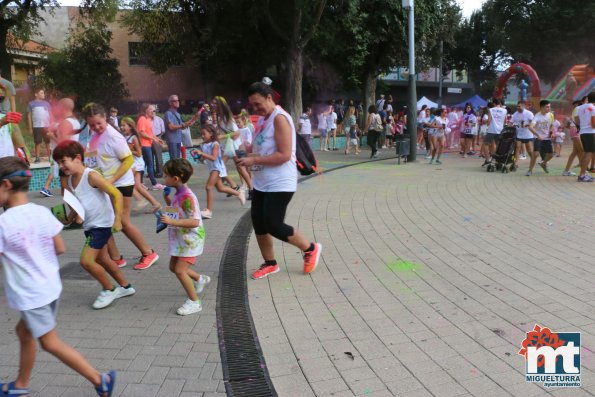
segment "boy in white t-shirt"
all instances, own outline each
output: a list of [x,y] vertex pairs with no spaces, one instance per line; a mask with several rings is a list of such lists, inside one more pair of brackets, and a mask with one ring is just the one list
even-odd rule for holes
[[533,118],[529,126],[529,129],[536,138],[534,143],[533,154],[531,158],[529,170],[527,171],[526,176],[531,176],[535,164],[537,160],[537,154],[539,154],[542,160],[539,164],[545,172],[549,174],[548,163],[553,157],[554,152],[552,139],[553,131],[554,117],[551,111],[551,103],[547,100],[540,100],[540,110]]
[[0,157],[0,205],[5,206],[6,210],[0,217],[0,259],[3,265],[5,274],[5,290],[8,304],[11,308],[20,311],[21,318],[16,327],[16,331],[20,344],[19,372],[15,382],[0,384],[0,394],[4,396],[13,395],[29,395],[29,382],[35,361],[36,349],[36,339],[40,341],[41,347],[87,379],[94,385],[99,396],[107,397],[112,395],[116,379],[115,371],[102,374],[92,367],[78,351],[61,340],[56,331],[56,314],[60,295],[62,290],[57,255],[65,252],[65,245],[59,234],[63,226],[47,208],[29,202],[27,194],[32,175],[26,164],[17,157]]
[[516,127],[517,131],[515,151],[515,162],[512,170],[516,170],[518,167],[518,162],[524,146],[525,149],[531,160],[533,156],[533,147],[534,135],[528,128],[533,119],[534,116],[532,112],[526,109],[526,105],[524,101],[519,101],[517,104],[517,111],[512,115],[511,120],[512,124]]
[[[334,106],[331,105],[329,112],[326,117],[327,135],[327,139],[326,146],[327,144],[327,149],[332,150],[339,150],[336,146],[336,139],[337,119],[337,115],[334,110]],[[329,147],[329,142],[332,135],[332,147],[333,148]]]
[[579,133],[584,152],[580,163],[581,167],[578,179],[579,182],[593,182],[594,180],[587,172],[587,168],[594,158],[595,150],[595,93],[590,93],[587,99],[587,102],[575,108],[576,113],[574,116],[575,123],[579,126]]
[[[83,226],[86,239],[80,258],[81,266],[102,286],[102,290],[92,305],[93,309],[102,309],[110,305],[114,300],[135,294],[135,290],[123,274],[116,262],[109,257],[108,250],[108,242],[113,239],[112,233],[122,230],[122,219],[123,197],[119,190],[110,183],[95,170],[88,168],[84,165],[84,149],[80,143],[72,140],[65,140],[58,144],[54,150],[52,156],[67,177],[67,188],[79,201],[84,210],[84,214],[79,214],[83,219]],[[119,286],[114,287],[109,275],[113,277]],[[72,222],[75,215],[74,210],[69,217]]]

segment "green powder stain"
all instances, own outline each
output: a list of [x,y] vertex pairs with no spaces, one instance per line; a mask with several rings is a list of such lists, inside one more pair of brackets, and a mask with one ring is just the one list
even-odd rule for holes
[[398,260],[392,263],[386,265],[391,271],[396,272],[402,273],[409,272],[415,272],[420,269],[420,265],[416,263],[402,260]]

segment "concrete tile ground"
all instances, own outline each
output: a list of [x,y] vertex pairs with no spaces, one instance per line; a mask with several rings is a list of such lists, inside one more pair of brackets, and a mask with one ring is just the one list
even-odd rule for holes
[[[440,167],[421,162],[397,167],[395,159],[345,168],[301,183],[289,209],[286,222],[324,245],[321,263],[313,275],[303,276],[300,253],[292,246],[276,242],[275,247],[282,271],[264,280],[248,280],[251,311],[273,382],[280,396],[385,396],[475,396],[592,395],[595,366],[592,353],[595,346],[595,315],[592,306],[595,289],[595,260],[592,255],[595,220],[594,185],[577,183],[575,178],[560,176],[565,159],[555,159],[549,176],[539,170],[531,177],[524,177],[526,162],[514,174],[486,173],[478,159],[460,159],[448,154]],[[548,389],[524,382],[524,359],[517,354],[524,336],[537,323],[557,331],[582,331],[582,389]],[[252,235],[249,256],[249,271],[259,266],[259,252]]]

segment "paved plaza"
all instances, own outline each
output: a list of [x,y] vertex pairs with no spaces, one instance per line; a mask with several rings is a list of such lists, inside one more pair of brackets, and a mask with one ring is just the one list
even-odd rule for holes
[[[531,178],[523,176],[528,162],[522,162],[520,171],[512,174],[486,173],[479,159],[461,159],[452,154],[444,156],[442,166],[428,165],[421,156],[416,164],[397,165],[395,158],[355,164],[368,159],[365,151],[359,156],[346,156],[341,152],[317,153],[325,169],[338,169],[301,182],[289,208],[287,221],[324,246],[319,268],[312,275],[303,276],[300,252],[290,245],[275,243],[281,271],[264,280],[247,280],[250,309],[272,383],[279,396],[532,396],[545,395],[574,396],[595,394],[595,355],[595,261],[591,255],[595,224],[595,185],[576,183],[576,178],[560,176],[566,157],[553,159],[549,176],[538,169]],[[137,295],[116,301],[112,306],[98,312],[90,307],[100,288],[77,265],[83,241],[82,230],[63,231],[68,252],[60,257],[64,287],[58,318],[58,333],[83,353],[99,370],[118,370],[117,396],[225,396],[225,390],[216,321],[217,277],[226,240],[249,205],[242,209],[236,200],[217,193],[213,220],[206,220],[207,242],[197,268],[214,278],[204,291],[202,313],[180,318],[174,311],[186,300],[180,285],[167,268],[167,235],[154,233],[154,216],[137,214],[133,219],[162,258],[146,272],[131,269],[137,252],[122,235],[116,238],[129,264],[123,271],[137,289]],[[517,354],[526,335],[537,323],[558,332],[582,332],[582,387],[578,389],[548,389],[524,381],[525,359]],[[40,351],[31,384],[32,396],[94,396],[94,391],[86,381],[46,353]],[[4,296],[0,312],[0,378],[11,381],[18,368],[18,344],[14,330],[19,314],[7,308]],[[205,168],[199,165],[190,185],[204,204]],[[249,241],[247,267],[249,273],[262,261],[253,234]],[[59,203],[59,197],[43,199],[32,193],[33,201],[49,206]],[[385,158],[393,155],[384,149]]]

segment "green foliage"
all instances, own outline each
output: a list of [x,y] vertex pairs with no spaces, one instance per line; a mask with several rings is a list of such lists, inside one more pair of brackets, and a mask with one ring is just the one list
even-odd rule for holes
[[74,32],[68,40],[68,44],[63,50],[49,55],[47,59],[42,60],[40,64],[44,71],[39,78],[40,84],[57,91],[62,95],[74,97],[79,105],[94,101],[107,106],[116,103],[129,95],[121,81],[122,77],[118,70],[119,61],[110,57],[112,51],[110,46],[111,32],[107,30],[103,24],[92,25]]

